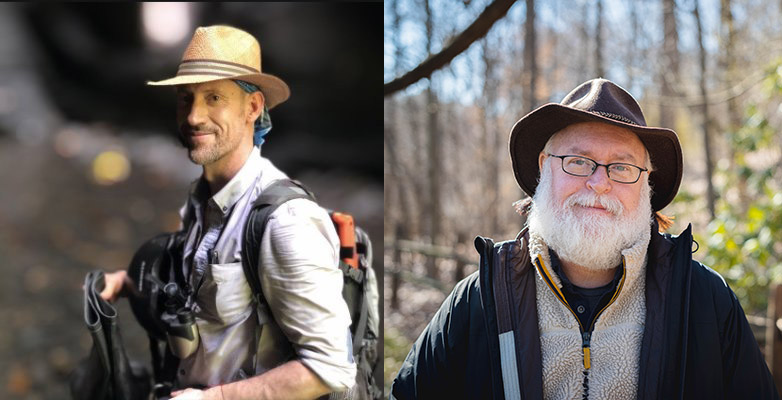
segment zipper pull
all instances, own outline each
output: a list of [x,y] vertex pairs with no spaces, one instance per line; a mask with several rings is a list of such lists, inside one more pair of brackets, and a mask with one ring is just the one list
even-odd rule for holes
[[589,332],[584,332],[582,335],[582,347],[584,358],[584,366],[586,370],[590,369],[591,365],[591,353],[590,349],[591,333]]

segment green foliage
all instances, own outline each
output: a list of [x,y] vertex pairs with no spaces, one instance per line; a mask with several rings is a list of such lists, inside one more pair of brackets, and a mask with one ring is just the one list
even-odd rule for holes
[[676,195],[674,199],[674,203],[689,203],[693,202],[696,198],[696,196],[695,195],[684,188],[680,188],[679,192]]
[[778,251],[779,243],[775,243],[775,238],[782,229],[782,193],[777,193],[770,197],[765,198],[759,197],[752,202],[745,213],[739,214],[736,209],[722,202],[717,218],[708,225],[707,239],[699,239],[699,242],[707,244],[704,262],[722,274],[736,293],[749,313],[765,310],[767,306],[768,287],[771,282],[782,282],[782,260]]
[[384,382],[387,396],[390,391],[390,387],[393,380],[400,369],[405,358],[410,350],[412,343],[408,340],[399,332],[393,328],[384,328]]
[[782,62],[769,69],[763,85],[768,95],[764,100],[765,104],[754,104],[747,107],[743,125],[729,135],[734,154],[732,169],[727,162],[714,172],[721,176],[722,187],[716,188],[721,195],[717,205],[717,216],[708,226],[706,237],[695,237],[702,244],[706,244],[704,263],[722,274],[736,293],[747,312],[752,313],[763,312],[767,306],[768,290],[770,283],[782,283],[782,191],[780,187],[782,175],[778,161],[766,166],[749,165],[748,161],[760,151],[779,146],[776,128],[764,111],[771,108],[775,112],[782,96]]

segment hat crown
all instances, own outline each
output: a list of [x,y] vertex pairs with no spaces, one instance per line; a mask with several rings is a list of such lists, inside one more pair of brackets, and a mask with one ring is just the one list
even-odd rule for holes
[[258,41],[250,34],[242,30],[230,26],[216,25],[218,26],[201,27],[197,28],[182,57],[182,62],[198,60],[216,61],[242,65],[259,72],[261,71],[261,50]]
[[580,85],[563,98],[560,104],[576,109],[585,111],[622,122],[640,126],[647,126],[643,113],[640,106],[629,92],[607,79],[592,79]]
[[290,90],[286,83],[275,76],[261,72],[261,48],[256,38],[243,30],[223,25],[198,27],[184,52],[175,77],[158,81],[148,81],[147,85],[158,86],[185,85],[202,83],[225,79],[241,80],[257,86],[263,94],[266,106],[270,109],[287,100],[290,95]]

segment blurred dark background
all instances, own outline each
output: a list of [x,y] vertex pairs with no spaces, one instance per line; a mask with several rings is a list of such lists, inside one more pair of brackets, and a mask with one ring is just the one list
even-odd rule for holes
[[[125,268],[136,248],[153,234],[178,227],[178,210],[184,201],[189,183],[198,177],[201,169],[191,164],[174,136],[174,99],[171,89],[147,87],[144,82],[174,76],[183,50],[197,25],[228,24],[247,30],[258,38],[262,49],[262,70],[284,79],[291,88],[292,98],[270,112],[274,126],[262,150],[264,156],[314,190],[322,205],[352,213],[374,240],[375,270],[380,272],[382,250],[381,59],[381,3],[365,4],[210,3],[28,4],[4,4],[0,4],[0,197],[0,311],[6,326],[0,332],[0,399],[70,399],[67,383],[70,370],[88,353],[91,341],[82,320],[82,282],[86,273],[94,269],[113,270]],[[149,358],[145,333],[135,323],[125,300],[117,302],[125,341],[132,357],[147,363]]]

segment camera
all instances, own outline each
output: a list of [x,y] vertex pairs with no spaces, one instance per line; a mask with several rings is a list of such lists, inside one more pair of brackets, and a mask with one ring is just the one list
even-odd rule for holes
[[199,345],[199,334],[193,311],[186,303],[186,299],[178,285],[172,282],[165,285],[164,292],[167,298],[165,305],[166,310],[162,313],[161,318],[165,326],[166,335],[168,344],[172,352],[177,358],[182,359],[186,358],[193,354]]

